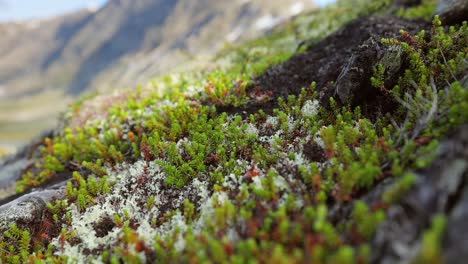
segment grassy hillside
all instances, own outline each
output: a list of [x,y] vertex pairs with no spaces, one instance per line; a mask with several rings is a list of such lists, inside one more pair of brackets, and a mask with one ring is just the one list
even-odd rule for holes
[[[301,15],[275,29],[269,36],[226,48],[206,68],[182,74],[173,74],[153,80],[150,85],[132,90],[123,90],[110,95],[98,95],[76,102],[66,114],[65,128],[52,138],[46,138],[35,159],[36,166],[28,169],[16,186],[17,193],[27,192],[34,187],[47,187],[48,182],[58,178],[67,178],[62,196],[49,203],[37,225],[17,223],[5,228],[0,244],[0,260],[7,262],[40,262],[169,263],[225,263],[368,263],[380,250],[373,241],[376,231],[389,215],[389,211],[417,182],[415,171],[429,166],[435,157],[435,151],[450,131],[468,122],[468,88],[461,80],[467,75],[468,27],[466,23],[444,28],[438,17],[430,18],[434,8],[433,1],[423,1],[422,5],[408,9],[389,8],[389,0],[343,0],[322,10]],[[357,100],[366,89],[358,90],[348,99],[344,99],[342,91],[327,95],[340,80],[315,80],[302,87],[277,87],[265,83],[284,82],[291,85],[309,79],[305,76],[283,76],[295,70],[293,62],[317,63],[316,52],[341,54],[348,51],[329,51],[339,38],[344,46],[355,41],[345,36],[374,27],[385,27],[385,23],[408,26],[375,41],[371,35],[346,55],[351,57],[346,65],[355,65],[352,58],[366,51],[365,47],[379,47],[383,52],[369,74],[362,77],[374,89],[368,93],[379,96]],[[439,263],[442,259],[441,242],[448,215],[431,215],[418,238],[420,245],[407,260],[413,263]],[[427,19],[414,21],[388,16],[389,14]],[[347,67],[326,70],[343,77]],[[394,70],[395,61],[401,57],[403,69]],[[380,111],[379,104],[389,104],[387,112]],[[317,72],[329,65],[325,57]]]

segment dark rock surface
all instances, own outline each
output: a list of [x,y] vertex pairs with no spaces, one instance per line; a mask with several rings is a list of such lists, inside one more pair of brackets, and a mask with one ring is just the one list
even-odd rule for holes
[[458,202],[452,210],[447,224],[449,226],[444,239],[444,249],[445,259],[447,263],[464,263],[464,261],[468,259],[468,251],[466,250],[468,247],[468,226],[466,222],[468,218],[468,180],[467,182],[468,175],[468,171],[466,168],[466,162],[465,165],[465,173],[463,177],[463,184],[462,186],[463,190],[459,193],[461,196]]
[[[447,263],[465,263],[467,253],[464,249],[468,248],[468,230],[465,219],[468,215],[468,125],[463,125],[451,134],[446,141],[442,143],[438,151],[438,155],[434,162],[426,169],[416,172],[416,181],[413,187],[401,201],[387,210],[387,217],[384,223],[380,225],[372,243],[374,248],[373,263],[407,263],[413,259],[421,242],[420,240],[422,232],[430,227],[432,217],[439,213],[448,214],[448,222],[443,247]],[[373,193],[378,192],[374,189]]]
[[467,20],[468,16],[468,0],[440,0],[437,6],[436,14],[440,16],[442,23],[449,25],[460,23]]
[[399,55],[398,51],[393,51],[389,54],[394,54],[394,58],[384,58],[383,54],[389,49],[380,43],[381,38],[399,38],[401,29],[414,33],[429,26],[424,21],[415,21],[394,17],[364,17],[350,23],[340,30],[336,32],[317,44],[310,47],[303,53],[297,54],[287,61],[269,69],[255,80],[249,91],[259,89],[266,92],[273,92],[270,102],[254,103],[244,109],[220,108],[221,111],[250,113],[262,108],[266,113],[276,106],[277,98],[300,93],[301,88],[310,86],[313,81],[317,81],[317,88],[322,104],[327,105],[330,97],[337,95],[342,103],[350,103],[363,106],[364,110],[370,113],[379,110],[386,112],[392,109],[386,98],[379,90],[371,86],[369,77],[372,73],[374,66],[383,60],[390,60],[394,62],[393,66],[387,69],[387,76],[390,81],[399,71],[403,62]]
[[407,7],[416,6],[421,4],[422,0],[393,0],[392,4],[395,6],[402,7]]

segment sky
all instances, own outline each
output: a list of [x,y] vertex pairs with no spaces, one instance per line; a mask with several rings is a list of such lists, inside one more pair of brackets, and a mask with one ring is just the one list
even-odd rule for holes
[[315,0],[315,3],[320,6],[323,6],[328,4],[331,3],[335,2],[335,0]]
[[[76,10],[92,6],[101,6],[108,0],[0,0],[0,22],[22,20],[34,18],[42,18],[57,15]],[[318,5],[322,6],[335,1],[333,0],[314,0]],[[287,1],[291,0],[284,0]]]
[[83,8],[94,6],[99,6],[105,3],[108,0],[0,0],[0,22],[22,20],[34,18],[42,18],[61,14]]

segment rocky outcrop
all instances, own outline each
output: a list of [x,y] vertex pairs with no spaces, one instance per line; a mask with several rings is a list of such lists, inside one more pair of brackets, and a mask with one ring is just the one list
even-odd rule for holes
[[404,62],[399,51],[385,46],[380,42],[381,38],[399,38],[401,29],[414,33],[429,26],[425,21],[413,21],[401,18],[391,17],[365,17],[352,22],[317,44],[310,47],[303,53],[295,55],[287,61],[271,68],[257,78],[250,88],[250,92],[259,89],[265,92],[272,92],[271,100],[266,103],[254,103],[243,109],[220,108],[221,111],[233,111],[250,113],[262,108],[266,112],[275,107],[278,97],[284,98],[292,94],[299,94],[301,88],[310,86],[312,82],[316,82],[319,93],[319,97],[323,105],[327,105],[330,97],[337,95],[343,104],[350,103],[361,106],[370,115],[378,111],[385,112],[391,111],[392,103],[388,101],[388,97],[379,92],[379,90],[371,86],[370,79],[375,66],[382,61],[391,61],[387,67],[387,79],[389,87],[395,82],[395,77],[399,74]]
[[42,144],[45,137],[50,137],[53,135],[53,131],[43,133],[34,139],[15,154],[11,156],[0,159],[0,205],[1,205],[14,198],[15,190],[15,182],[18,181],[25,170],[34,166],[34,159],[37,155],[38,147]]
[[392,3],[394,6],[403,7],[407,7],[416,6],[421,4],[422,0],[393,0]]
[[440,17],[443,23],[448,25],[460,23],[466,21],[468,12],[468,0],[442,0],[438,3],[436,12]]
[[0,228],[2,229],[6,228],[13,223],[19,225],[34,226],[42,221],[44,212],[47,207],[45,206],[54,199],[63,199],[64,195],[64,191],[63,184],[59,184],[59,185],[51,187],[45,190],[37,191],[27,194],[6,204],[0,206]]
[[[373,263],[407,263],[413,259],[421,244],[421,233],[432,225],[430,221],[436,214],[446,214],[448,218],[445,235],[443,242],[444,255],[447,263],[464,263],[467,257],[466,252],[468,231],[465,220],[468,212],[468,125],[464,125],[449,135],[447,140],[441,143],[436,160],[428,168],[415,172],[416,180],[413,188],[409,190],[406,196],[402,198],[398,204],[391,207],[387,210],[387,219],[379,228],[372,243],[374,248]],[[379,193],[377,188],[371,193]]]

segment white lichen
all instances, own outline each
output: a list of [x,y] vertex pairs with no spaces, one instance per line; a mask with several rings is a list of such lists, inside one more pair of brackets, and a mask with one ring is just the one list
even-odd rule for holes
[[248,135],[253,135],[257,136],[258,134],[258,130],[254,124],[250,123],[248,123],[246,128],[244,132]]
[[315,100],[307,100],[304,104],[301,110],[302,115],[306,117],[312,117],[318,114],[319,108],[320,110],[320,105],[319,101]]
[[278,124],[278,119],[277,117],[269,116],[268,116],[265,123],[267,125],[273,126],[271,127],[276,128]]

